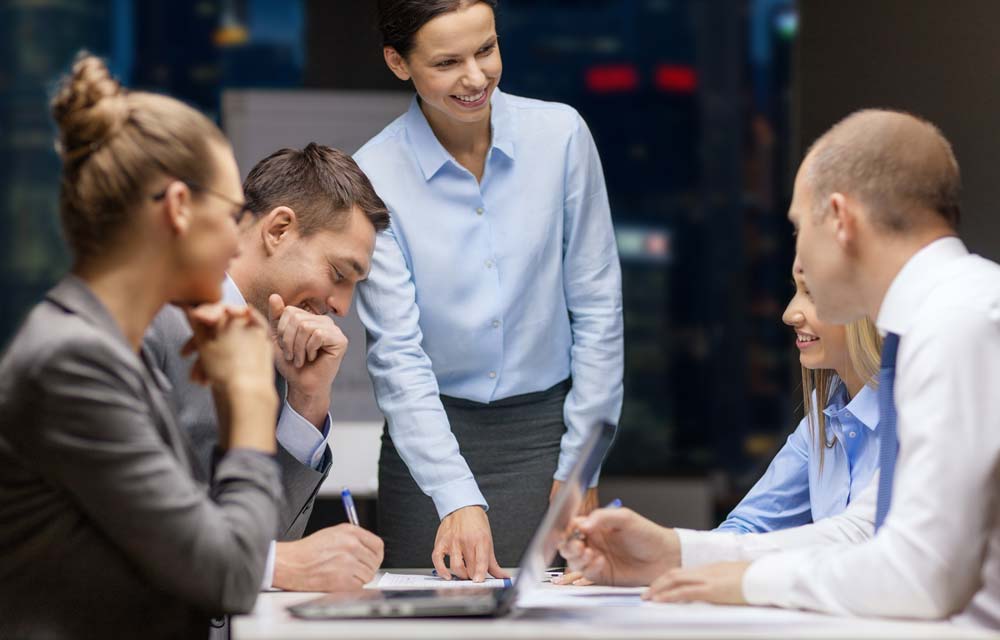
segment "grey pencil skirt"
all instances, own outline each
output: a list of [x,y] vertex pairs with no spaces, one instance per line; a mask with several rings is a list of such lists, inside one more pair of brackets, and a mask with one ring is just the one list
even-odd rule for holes
[[[440,397],[459,447],[489,505],[488,515],[491,526],[496,557],[502,567],[515,567],[546,510],[560,450],[560,441],[566,430],[563,418],[563,405],[572,382],[566,380],[544,391],[515,396],[487,404],[444,396]],[[379,487],[377,507],[378,532],[385,542],[385,568],[415,568],[432,566],[431,554],[440,521],[432,500],[420,490],[396,449],[386,427],[383,431],[379,467]]]

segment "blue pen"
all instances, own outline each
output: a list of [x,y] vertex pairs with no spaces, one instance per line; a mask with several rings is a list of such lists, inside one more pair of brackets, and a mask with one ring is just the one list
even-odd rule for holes
[[347,518],[350,523],[355,526],[360,526],[358,517],[352,494],[349,489],[345,487],[341,493],[342,500]]

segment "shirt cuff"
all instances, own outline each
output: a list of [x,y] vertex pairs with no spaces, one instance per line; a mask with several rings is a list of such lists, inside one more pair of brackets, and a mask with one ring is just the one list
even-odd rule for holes
[[796,569],[803,558],[800,554],[784,552],[766,555],[754,561],[748,568],[743,577],[742,585],[744,598],[750,605],[767,606],[789,606],[790,598],[795,578]]
[[743,559],[740,550],[738,535],[734,533],[713,531],[698,531],[679,528],[674,528],[680,540],[681,567],[691,567],[718,562],[737,561]]
[[474,480],[461,480],[446,485],[431,496],[440,519],[461,508],[469,506],[480,506],[488,511],[489,507],[483,495]]
[[261,591],[267,591],[272,588],[275,565],[276,547],[276,543],[273,539],[270,543],[266,561],[265,570],[262,581],[261,587]]
[[[561,453],[558,460],[556,472],[554,474],[553,479],[560,482],[566,482],[576,461],[576,457],[572,458],[565,454]],[[600,466],[588,483],[588,488],[598,487],[601,470]]]
[[291,407],[289,403],[285,400],[278,422],[276,433],[277,440],[289,453],[301,463],[315,470],[319,470],[325,453],[330,433],[331,416],[327,414],[321,431]]

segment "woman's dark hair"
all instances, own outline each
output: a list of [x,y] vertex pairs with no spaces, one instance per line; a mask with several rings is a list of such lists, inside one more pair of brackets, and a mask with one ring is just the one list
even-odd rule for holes
[[481,2],[487,5],[495,12],[499,0],[378,0],[378,27],[382,37],[383,45],[394,48],[402,57],[407,57],[414,47],[415,34],[427,23],[440,15],[458,10],[461,6],[471,5]]

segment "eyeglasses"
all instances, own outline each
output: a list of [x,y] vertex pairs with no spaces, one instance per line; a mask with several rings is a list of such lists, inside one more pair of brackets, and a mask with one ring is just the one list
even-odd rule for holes
[[[238,226],[246,215],[257,216],[247,203],[235,200],[219,192],[190,181],[184,180],[179,180],[194,192],[199,192],[214,196],[230,204],[237,210],[231,215]],[[168,186],[160,192],[152,196],[152,201],[162,201],[166,196]]]

